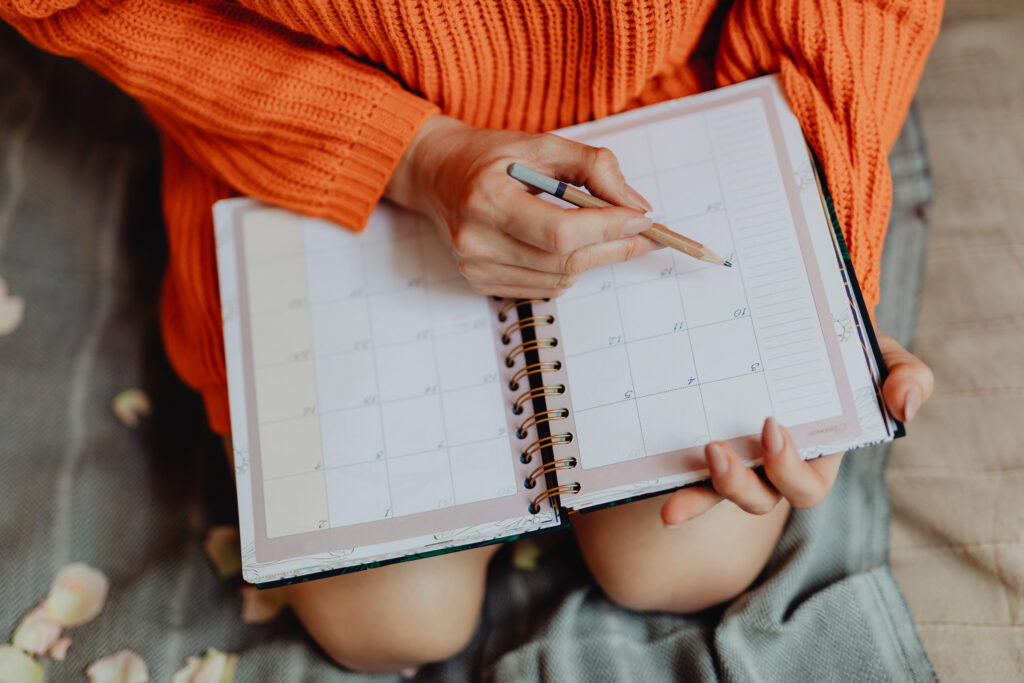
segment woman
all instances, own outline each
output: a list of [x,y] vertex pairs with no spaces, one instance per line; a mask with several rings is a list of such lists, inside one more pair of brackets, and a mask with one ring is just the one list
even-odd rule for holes
[[[215,200],[241,193],[360,230],[381,195],[432,218],[474,290],[504,296],[557,296],[587,268],[629,259],[652,248],[644,237],[646,201],[626,185],[613,155],[542,132],[776,70],[825,171],[869,307],[878,300],[878,265],[892,193],[886,155],[897,134],[940,20],[941,1],[846,2],[741,0],[720,6],[711,0],[608,2],[529,2],[286,0],[0,0],[0,15],[42,48],[80,59],[138,98],[160,131],[163,146],[165,212],[171,255],[163,296],[162,323],[168,355],[181,376],[204,396],[211,427],[225,435],[229,430],[210,208]],[[814,506],[824,498],[838,470],[841,455],[801,463],[785,430],[769,418],[762,437],[768,485],[744,467],[726,444],[710,443],[706,452],[715,490],[687,490],[585,516],[574,527],[588,565],[610,598],[631,609],[690,612],[733,598],[758,576],[793,506]],[[493,546],[304,584],[290,589],[290,602],[309,631],[337,661],[356,670],[393,671],[448,657],[462,648],[475,630]],[[565,212],[532,198],[503,171],[514,160],[586,187],[625,208]],[[883,353],[892,372],[884,387],[885,400],[897,416],[908,421],[932,391],[932,376],[927,367],[883,335]]]

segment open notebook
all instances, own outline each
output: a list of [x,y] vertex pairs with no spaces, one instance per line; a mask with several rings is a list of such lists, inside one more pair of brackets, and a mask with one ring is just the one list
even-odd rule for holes
[[903,432],[879,397],[884,368],[839,232],[799,128],[773,76],[565,129],[558,134],[615,151],[629,182],[654,204],[654,219],[705,244],[734,263],[733,269],[707,264],[665,248],[630,262],[588,271],[562,298],[550,301],[497,301],[472,293],[431,226],[421,217],[381,203],[362,234],[243,198],[218,202],[214,208],[245,579],[264,586],[493,542],[566,525],[567,512],[650,495],[708,478],[702,446],[711,439],[728,439],[755,466],[762,419],[772,414],[790,429],[805,459],[891,439]]

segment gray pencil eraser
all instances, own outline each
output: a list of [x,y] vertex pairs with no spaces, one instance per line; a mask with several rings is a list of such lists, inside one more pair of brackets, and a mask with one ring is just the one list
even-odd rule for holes
[[508,168],[507,171],[510,176],[526,184],[553,195],[557,192],[559,185],[559,181],[517,163],[511,163]]

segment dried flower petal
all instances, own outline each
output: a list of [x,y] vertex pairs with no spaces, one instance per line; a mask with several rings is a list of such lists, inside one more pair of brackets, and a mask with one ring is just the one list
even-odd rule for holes
[[116,395],[112,402],[112,409],[115,415],[122,423],[130,428],[137,428],[141,418],[151,414],[151,404],[147,394],[139,388],[131,388],[122,391]]
[[59,571],[51,587],[50,593],[44,603],[47,614],[58,623],[65,627],[79,626],[95,618],[103,608],[109,587],[109,582],[102,572],[79,561],[66,566]]
[[202,658],[191,656],[187,658],[185,667],[176,672],[171,679],[171,683],[232,683],[238,662],[238,655],[226,654],[210,647]]
[[43,676],[43,670],[35,660],[20,649],[11,645],[0,645],[0,679],[5,683],[41,683]]
[[525,571],[534,571],[538,568],[539,559],[542,554],[541,548],[533,538],[528,537],[517,540],[513,547],[513,556],[512,560],[514,568]]
[[144,660],[135,652],[128,650],[122,650],[93,662],[86,670],[89,683],[148,683],[149,679],[148,669]]
[[246,585],[241,588],[242,606],[241,619],[244,623],[259,624],[267,623],[279,616],[287,604],[284,591],[280,589],[272,589],[262,590],[250,585]]
[[13,633],[11,643],[15,646],[31,654],[44,654],[60,636],[62,629],[61,625],[51,618],[44,609],[44,603],[41,604],[26,614]]
[[49,657],[57,661],[63,661],[71,644],[72,640],[67,637],[60,637],[51,646],[47,653]]
[[171,683],[194,683],[194,676],[200,665],[200,658],[196,656],[188,656],[184,667],[180,669],[172,676]]
[[24,314],[25,303],[23,298],[19,296],[9,296],[6,281],[0,277],[0,337],[12,333],[21,324]]
[[204,550],[214,566],[218,574],[222,579],[240,574],[242,570],[239,533],[238,528],[230,525],[215,525],[208,530],[204,544]]

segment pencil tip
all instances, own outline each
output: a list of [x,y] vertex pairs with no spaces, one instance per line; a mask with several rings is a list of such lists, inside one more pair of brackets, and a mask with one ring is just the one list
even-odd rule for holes
[[724,261],[723,264],[724,266],[732,268],[732,263],[729,261]]

